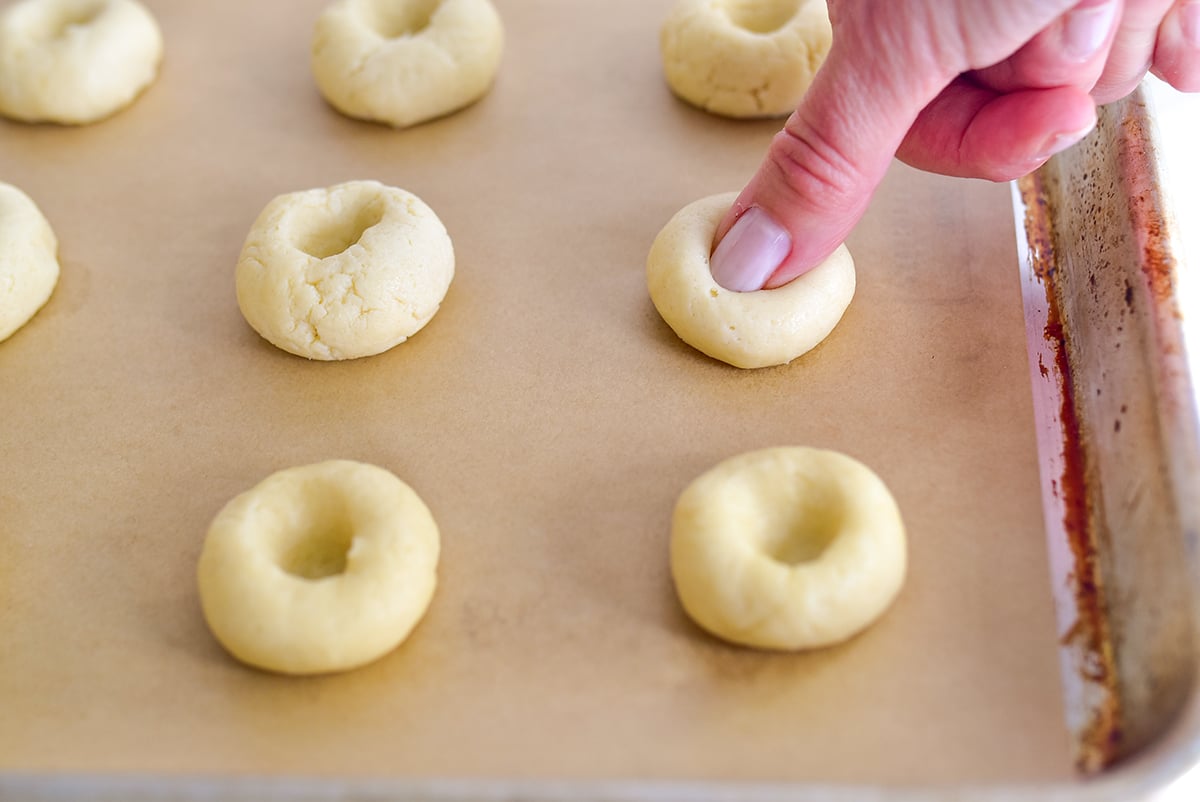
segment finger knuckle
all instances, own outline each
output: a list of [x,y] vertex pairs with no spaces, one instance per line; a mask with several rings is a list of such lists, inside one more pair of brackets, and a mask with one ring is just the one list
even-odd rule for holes
[[862,183],[861,171],[830,139],[819,134],[814,128],[792,119],[773,140],[770,149],[770,160],[776,166],[782,183],[799,201],[826,209],[843,209],[849,207]]

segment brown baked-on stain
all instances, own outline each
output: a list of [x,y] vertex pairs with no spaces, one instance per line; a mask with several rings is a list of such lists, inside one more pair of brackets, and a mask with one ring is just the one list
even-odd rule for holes
[[[1073,558],[1070,580],[1079,617],[1062,637],[1062,644],[1077,647],[1087,656],[1081,680],[1100,687],[1102,703],[1089,710],[1091,718],[1079,732],[1074,732],[1077,768],[1086,773],[1098,772],[1117,760],[1122,740],[1121,712],[1117,688],[1115,662],[1104,602],[1104,595],[1088,493],[1086,449],[1088,445],[1081,429],[1068,347],[1068,337],[1061,306],[1052,203],[1041,176],[1036,173],[1019,180],[1018,184],[1026,209],[1025,227],[1033,271],[1046,290],[1047,320],[1043,335],[1052,352],[1060,380],[1063,471],[1051,484],[1064,509],[1063,526]],[[1042,375],[1046,375],[1045,365],[1039,365]]]
[[[1163,213],[1164,206],[1156,190],[1140,192],[1129,198],[1134,227],[1143,236],[1141,268],[1156,304],[1161,308],[1168,309],[1177,320],[1182,318],[1181,312],[1176,301],[1175,287],[1176,277],[1176,263],[1169,245],[1169,228]],[[1123,135],[1119,140],[1122,151],[1122,160],[1126,165],[1132,157],[1141,165],[1154,162],[1150,156],[1152,136],[1146,127],[1145,115],[1129,115],[1122,121]],[[1132,305],[1132,292],[1126,291],[1126,303]]]

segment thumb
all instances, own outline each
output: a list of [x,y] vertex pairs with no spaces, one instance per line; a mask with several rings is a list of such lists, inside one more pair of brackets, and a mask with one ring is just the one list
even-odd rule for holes
[[717,283],[733,291],[749,291],[780,286],[809,270],[833,252],[861,217],[903,139],[925,103],[940,87],[927,85],[922,92],[888,76],[872,75],[872,64],[846,59],[837,42],[797,109],[771,143],[763,163],[719,225],[710,267]]

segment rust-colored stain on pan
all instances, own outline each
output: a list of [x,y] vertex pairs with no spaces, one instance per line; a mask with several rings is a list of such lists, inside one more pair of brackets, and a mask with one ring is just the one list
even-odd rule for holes
[[[1163,214],[1161,201],[1153,195],[1148,187],[1129,198],[1134,230],[1139,234],[1139,245],[1142,251],[1141,268],[1155,301],[1160,307],[1169,308],[1176,318],[1181,317],[1176,296],[1176,266],[1169,239],[1168,226]],[[1122,120],[1123,134],[1119,141],[1121,149],[1121,161],[1128,172],[1135,172],[1130,164],[1144,164],[1151,159],[1151,135],[1147,128],[1147,117],[1130,115]]]
[[[1116,678],[1115,660],[1104,602],[1102,579],[1097,553],[1094,522],[1088,492],[1086,442],[1082,432],[1069,353],[1069,336],[1062,311],[1051,198],[1040,175],[1034,172],[1017,182],[1027,211],[1024,222],[1033,272],[1046,291],[1047,321],[1043,335],[1054,357],[1059,383],[1062,442],[1062,473],[1052,484],[1053,493],[1060,500],[1063,512],[1062,523],[1074,564],[1070,576],[1077,614],[1074,624],[1062,636],[1063,645],[1076,648],[1086,655],[1081,681],[1100,688],[1100,704],[1089,706],[1087,723],[1074,733],[1077,765],[1082,772],[1097,772],[1113,764],[1119,755],[1122,738],[1121,715]],[[1040,373],[1048,379],[1050,370],[1040,364]]]

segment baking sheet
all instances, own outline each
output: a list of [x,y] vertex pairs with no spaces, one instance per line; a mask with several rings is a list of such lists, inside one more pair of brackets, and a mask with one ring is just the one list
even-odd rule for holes
[[[163,25],[168,50],[161,78],[131,110],[82,130],[0,123],[0,178],[24,188],[41,206],[60,236],[63,279],[47,308],[0,348],[0,634],[0,771],[278,776],[739,780],[908,784],[1034,782],[1072,777],[1060,695],[1011,217],[1004,187],[922,175],[897,164],[849,245],[859,265],[859,294],[830,340],[792,366],[746,374],[688,350],[657,317],[644,292],[643,260],[656,230],[686,202],[745,183],[778,123],[730,123],[692,110],[672,98],[661,81],[655,36],[669,0],[600,3],[498,0],[509,38],[496,89],[468,111],[404,132],[341,118],[319,99],[307,69],[308,35],[321,3],[147,2]],[[204,629],[192,576],[207,523],[227,499],[279,468],[339,456],[387,466],[422,494],[443,530],[441,585],[428,616],[408,642],[384,660],[351,674],[298,680],[255,672],[229,660]],[[910,580],[893,610],[866,634],[841,647],[805,655],[766,655],[726,646],[700,633],[680,612],[668,581],[666,535],[673,499],[696,474],[731,454],[780,443],[837,448],[869,463],[893,488],[910,530]],[[441,313],[410,342],[382,356],[343,364],[308,363],[264,344],[239,317],[231,276],[245,230],[275,193],[370,177],[417,192],[441,215],[456,245],[459,271]]]

